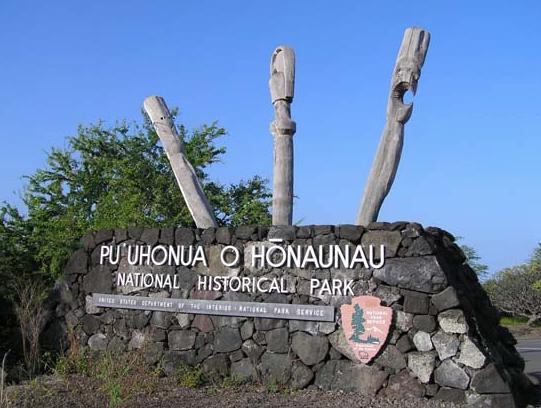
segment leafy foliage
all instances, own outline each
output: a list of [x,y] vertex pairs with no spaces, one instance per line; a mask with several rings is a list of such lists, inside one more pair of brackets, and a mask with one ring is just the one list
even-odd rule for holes
[[[149,122],[145,121],[142,126],[122,122],[108,129],[101,123],[86,127],[79,127],[77,136],[69,138],[67,149],[53,149],[48,155],[47,166],[28,177],[29,185],[23,200],[28,208],[28,217],[24,220],[15,209],[6,206],[3,210],[12,226],[12,239],[24,235],[23,248],[12,254],[2,251],[2,255],[11,256],[8,265],[15,265],[23,250],[34,255],[30,258],[36,264],[20,266],[25,270],[40,270],[55,278],[59,276],[65,262],[82,237],[90,231],[110,228],[194,226],[159,139]],[[227,187],[209,180],[208,167],[220,161],[226,149],[216,145],[217,139],[225,135],[225,130],[214,123],[189,132],[183,126],[179,126],[179,135],[184,141],[187,155],[202,183],[204,190],[215,209],[217,220],[221,225],[270,224],[269,208],[270,197],[265,180],[257,177]],[[1,245],[10,245],[7,241]]]
[[[65,148],[54,148],[48,153],[46,165],[27,178],[28,185],[23,197],[26,208],[20,211],[6,203],[0,206],[0,278],[4,282],[40,281],[49,287],[61,276],[63,267],[69,256],[80,244],[80,239],[93,230],[134,227],[160,227],[195,226],[185,204],[166,155],[149,120],[145,118],[141,124],[121,122],[109,127],[100,122],[89,126],[80,126],[76,135],[67,139]],[[194,168],[215,211],[219,225],[270,224],[270,196],[266,181],[257,176],[238,183],[226,186],[211,180],[208,171],[211,166],[221,161],[226,149],[218,145],[217,141],[227,133],[214,122],[189,132],[183,125],[177,126],[179,135],[184,143],[186,155]],[[22,305],[14,286],[3,284],[0,288],[0,317],[5,324],[0,327],[0,346],[7,349],[13,347],[17,325],[14,304]]]
[[541,278],[541,244],[535,251],[528,263],[507,268],[499,272],[491,279],[486,282],[484,286],[489,294],[492,301],[500,310],[513,316],[520,316],[528,318],[528,324],[533,324],[541,319],[541,291],[539,289]]
[[[466,261],[468,264],[477,275],[479,279],[487,278],[488,270],[488,266],[480,262],[482,258],[478,254],[475,248],[465,244],[460,245],[460,246],[466,258]],[[456,241],[464,239],[461,237],[456,237]]]

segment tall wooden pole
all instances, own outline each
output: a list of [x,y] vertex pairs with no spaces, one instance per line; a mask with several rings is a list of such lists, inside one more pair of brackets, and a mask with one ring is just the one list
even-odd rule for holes
[[294,92],[295,66],[295,55],[293,50],[284,46],[278,46],[271,57],[269,85],[273,107],[275,112],[275,117],[270,127],[274,143],[273,184],[273,207],[272,221],[273,225],[291,225],[293,212],[293,193],[294,177],[293,173],[294,165],[293,139],[296,129],[296,123],[291,120],[290,106],[293,100]]
[[163,98],[158,96],[152,96],[145,99],[144,104],[144,108],[148,115],[161,141],[189,211],[198,228],[218,227],[212,209],[204,193],[201,185],[193,168],[186,157],[182,140],[180,139],[175,126],[171,118],[170,112]]
[[403,98],[405,93],[409,90],[415,95],[421,71],[429,45],[430,35],[427,31],[417,28],[408,28],[405,32],[393,72],[387,108],[387,117],[385,126],[360,204],[356,221],[357,225],[367,225],[371,222],[376,221],[383,202],[390,190],[396,174],[402,151],[404,135],[404,127],[411,115],[414,103],[404,105]]

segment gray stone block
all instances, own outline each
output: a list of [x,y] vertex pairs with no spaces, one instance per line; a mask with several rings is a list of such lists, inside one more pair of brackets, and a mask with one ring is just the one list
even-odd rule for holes
[[435,330],[437,325],[434,316],[428,315],[418,315],[413,317],[413,327],[418,330],[424,331],[429,333]]
[[147,364],[152,365],[157,363],[161,358],[163,354],[164,350],[164,346],[162,342],[158,343],[148,343],[143,349],[143,355],[145,360]]
[[439,325],[445,332],[450,333],[455,333],[462,334],[467,332],[467,326],[464,314],[462,310],[456,309],[451,309],[440,313],[438,316],[438,321]]
[[405,256],[409,257],[416,256],[420,256],[433,255],[434,251],[433,245],[424,237],[415,238],[406,251]]
[[225,354],[216,354],[209,357],[202,363],[201,367],[203,372],[208,379],[214,380],[218,380],[229,375],[230,373],[230,365],[229,360]]
[[459,300],[457,296],[455,288],[450,286],[445,289],[439,293],[432,295],[431,299],[431,303],[435,306],[438,312],[460,306]]
[[209,245],[215,242],[215,236],[216,228],[212,227],[203,230],[201,234],[200,240],[203,245]]
[[312,236],[312,226],[301,226],[297,228],[296,237],[299,239],[304,239],[311,238]]
[[225,353],[237,350],[241,348],[242,344],[242,340],[238,328],[223,327],[215,332],[214,345],[214,349],[216,352]]
[[462,390],[454,388],[449,388],[443,387],[438,390],[439,391],[435,394],[434,399],[439,401],[443,401],[461,404],[465,402],[465,392]]
[[408,367],[419,380],[423,383],[428,383],[431,379],[434,371],[436,354],[433,352],[412,352],[408,354]]
[[160,231],[158,228],[147,228],[145,229],[144,229],[141,235],[140,240],[147,244],[148,245],[153,246],[158,243]]
[[321,235],[332,234],[334,231],[334,226],[330,225],[313,225],[312,228],[314,236]]
[[[398,248],[402,239],[400,232],[396,231],[389,231],[377,230],[375,231],[371,231],[365,232],[362,236],[361,240],[361,244],[365,249],[368,254],[368,245],[374,245],[375,248],[379,249],[380,245],[385,245],[385,258],[391,258],[396,256]],[[379,255],[379,250],[375,252]]]
[[234,362],[231,365],[230,372],[231,376],[239,380],[244,381],[255,381],[257,378],[257,373],[254,365],[249,358],[245,358]]
[[478,393],[481,394],[509,393],[510,391],[509,385],[504,381],[501,375],[494,364],[490,364],[490,365],[474,374],[471,383],[471,388]]
[[96,333],[91,336],[88,340],[88,346],[89,346],[91,350],[101,351],[105,351],[107,349],[108,341],[107,337],[102,333]]
[[87,251],[83,248],[75,251],[66,264],[64,268],[64,272],[66,275],[77,274],[86,274],[88,269],[88,256]]
[[296,226],[281,225],[279,226],[272,226],[269,230],[267,237],[269,239],[281,239],[284,241],[288,241],[290,242],[296,239]]
[[358,392],[364,395],[374,396],[382,387],[388,377],[388,373],[373,366],[367,366],[363,364],[354,363],[347,360],[330,360],[316,373],[316,380],[315,384],[324,389],[337,389],[349,392]]
[[475,343],[466,335],[460,347],[460,354],[457,360],[460,363],[472,368],[478,369],[482,367],[485,363],[486,359],[485,355],[481,352]]
[[463,390],[467,389],[470,379],[468,375],[465,370],[458,366],[455,362],[450,359],[447,359],[441,363],[439,367],[435,370],[434,374],[434,378],[436,383],[443,387],[448,387],[455,388]]
[[426,332],[420,331],[418,331],[413,337],[413,342],[418,351],[425,352],[429,351],[433,349],[433,345],[431,339],[430,334]]
[[242,344],[242,350],[247,357],[251,359],[253,362],[258,361],[260,356],[262,355],[265,350],[264,348],[253,341],[253,340],[249,339]]
[[353,243],[358,243],[365,229],[361,226],[353,225],[340,225],[337,230],[339,238],[348,240]]
[[237,239],[248,240],[252,238],[252,235],[257,234],[257,226],[252,226],[248,225],[246,226],[238,226],[235,230],[235,235]]
[[386,306],[390,306],[402,299],[402,295],[399,288],[383,285],[379,285],[375,292],[375,296],[379,297],[382,301],[382,305]]
[[[470,393],[466,395],[467,406],[470,407],[505,408],[513,408],[517,407],[512,394],[484,394],[482,395],[473,393]],[[533,407],[530,405],[528,405],[528,408]]]
[[242,325],[240,331],[241,337],[243,341],[248,339],[251,338],[254,332],[254,324],[252,320],[246,320]]
[[264,383],[272,383],[285,384],[289,381],[291,374],[291,370],[292,360],[288,354],[282,354],[266,352],[261,356],[260,371]]
[[427,294],[407,290],[403,290],[402,292],[404,296],[404,312],[415,314],[427,314],[429,310],[429,299]]
[[405,334],[400,337],[396,343],[396,346],[401,353],[406,353],[414,348],[414,344],[410,338],[407,334]]
[[168,333],[168,339],[169,349],[172,350],[182,351],[191,349],[194,346],[196,338],[196,333],[192,331],[188,330],[175,330]]
[[430,293],[440,292],[445,286],[448,281],[435,256],[427,256],[425,257],[411,257],[413,258],[388,259],[383,267],[374,271],[373,276],[389,285],[421,292]]
[[232,229],[227,227],[221,227],[216,230],[216,239],[217,243],[222,244],[229,245],[232,241],[233,234],[232,233]]
[[160,232],[159,241],[159,243],[166,245],[174,245],[175,241],[175,229],[173,228],[162,228]]
[[94,235],[94,241],[95,245],[98,245],[105,242],[110,241],[113,239],[113,230],[99,230],[101,231],[97,231]]
[[291,375],[290,386],[294,389],[301,389],[306,387],[312,380],[314,376],[313,371],[309,368],[300,362],[296,360],[293,364]]
[[192,229],[188,228],[177,228],[175,231],[175,244],[177,245],[181,245],[185,246],[194,244],[195,239],[195,235]]
[[396,371],[396,372],[401,370],[406,367],[406,361],[403,355],[397,347],[393,345],[387,345],[376,359],[375,362],[384,367],[392,369]]
[[87,293],[99,293],[108,294],[112,293],[112,272],[111,268],[107,265],[99,265],[90,269],[90,271],[84,276],[83,281],[83,291]]
[[315,336],[302,332],[298,332],[293,335],[291,348],[297,355],[303,363],[309,366],[314,365],[322,361],[327,354],[329,347],[329,342],[326,336]]
[[444,360],[450,357],[454,357],[457,353],[460,342],[458,338],[455,335],[446,333],[442,331],[438,331],[437,333],[432,336],[432,341],[437,352],[440,360]]
[[267,350],[271,352],[278,353],[287,353],[289,350],[289,332],[287,328],[278,328],[266,332],[265,335],[267,346]]
[[195,363],[195,351],[190,350],[188,351],[178,351],[168,350],[163,353],[162,368],[163,371],[166,376],[171,376],[180,366],[185,365],[193,366]]
[[381,392],[382,396],[390,398],[402,399],[406,397],[415,398],[422,398],[425,394],[425,386],[408,374],[408,370],[404,370],[399,373],[390,377],[386,388]]
[[90,336],[98,331],[98,330],[100,326],[100,321],[93,316],[87,314],[82,317],[80,321],[83,329],[86,334]]
[[142,348],[146,344],[148,340],[146,334],[138,330],[133,330],[131,338],[128,344],[128,350],[137,350]]
[[394,312],[395,316],[395,327],[402,332],[408,332],[413,326],[413,319],[414,315],[412,314],[403,312],[403,311],[398,310]]

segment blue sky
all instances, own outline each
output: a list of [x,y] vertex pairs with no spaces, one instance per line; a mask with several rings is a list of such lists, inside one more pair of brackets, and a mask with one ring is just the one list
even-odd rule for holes
[[216,120],[230,133],[222,142],[228,149],[224,162],[212,169],[211,176],[226,184],[257,174],[270,179],[272,172],[272,138],[268,130],[273,113],[267,86],[270,55],[278,44],[293,46],[297,55],[295,100],[292,109],[297,125],[295,140],[295,222],[323,224],[352,223],[385,120],[385,110],[391,72],[405,27],[420,26],[431,32],[432,40],[419,85],[412,117],[406,128],[404,149],[397,178],[380,214],[380,220],[410,220],[445,228],[476,248],[492,272],[526,260],[541,238],[541,157],[541,102],[540,3],[536,1],[514,2],[484,2],[298,1],[294,2],[220,1],[27,1],[3,0],[0,5],[0,89],[1,101],[0,200],[18,204],[25,184],[23,177],[44,165],[47,150],[65,145],[65,137],[76,133],[77,125],[103,120],[110,124],[119,119],[140,120],[140,110],[145,96],[162,95],[170,106],[180,106],[182,122],[191,128]]

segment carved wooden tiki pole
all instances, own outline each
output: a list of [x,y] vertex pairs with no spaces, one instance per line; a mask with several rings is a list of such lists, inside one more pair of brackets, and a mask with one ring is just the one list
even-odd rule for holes
[[404,132],[404,126],[411,116],[413,104],[404,104],[403,99],[404,94],[409,90],[415,95],[421,71],[429,45],[430,35],[427,31],[417,28],[408,28],[405,32],[393,72],[390,93],[388,99],[386,123],[361,201],[356,221],[357,225],[367,225],[371,222],[376,221],[382,204],[390,189],[394,180],[399,163],[403,144]]
[[170,112],[163,98],[158,96],[152,96],[145,99],[144,104],[144,108],[148,115],[161,141],[189,211],[197,226],[201,228],[217,227],[217,223],[214,216],[213,211],[205,195],[195,172],[185,155],[184,146],[178,134],[175,126],[171,118]]
[[293,146],[293,136],[296,130],[296,123],[291,120],[290,106],[292,102],[294,94],[295,64],[294,50],[284,46],[278,46],[271,57],[269,86],[275,114],[274,120],[271,124],[270,130],[273,135],[274,145],[273,186],[273,214],[272,219],[273,225],[291,225],[293,209],[293,169],[294,165]]

